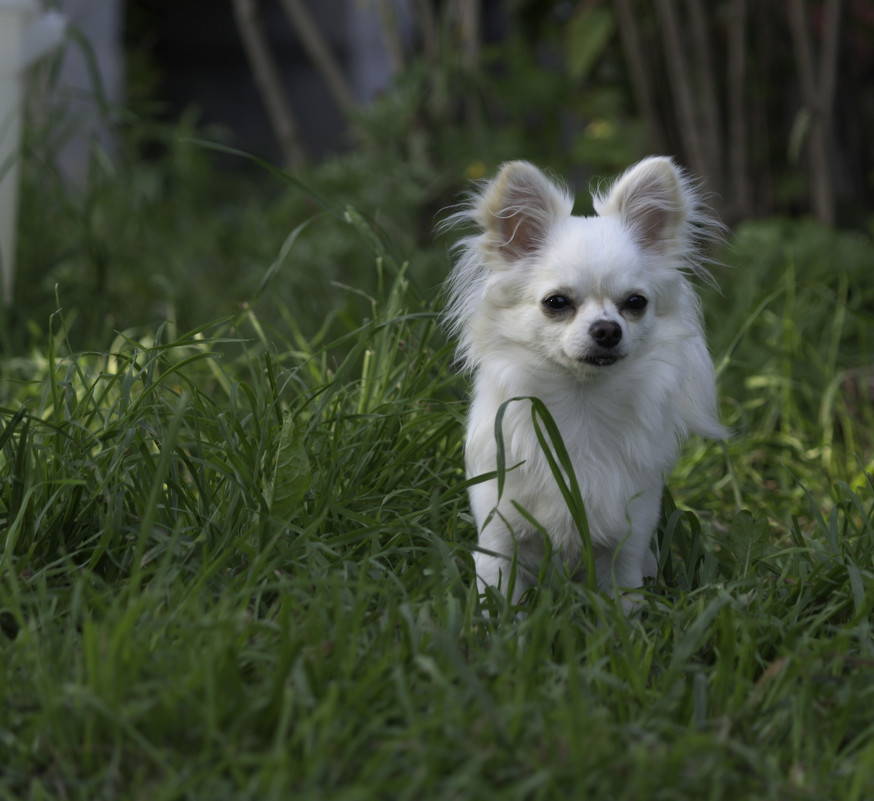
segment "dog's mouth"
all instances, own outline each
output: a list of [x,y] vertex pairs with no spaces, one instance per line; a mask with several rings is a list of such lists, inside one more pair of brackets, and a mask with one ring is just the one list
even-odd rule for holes
[[619,354],[607,353],[598,353],[596,354],[591,354],[583,357],[582,361],[587,364],[598,367],[609,366],[617,362],[621,356]]

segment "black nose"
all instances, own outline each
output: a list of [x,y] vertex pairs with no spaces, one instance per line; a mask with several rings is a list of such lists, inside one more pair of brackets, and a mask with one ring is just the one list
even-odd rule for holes
[[598,320],[591,325],[589,332],[594,341],[603,348],[613,348],[621,341],[622,335],[622,329],[618,323],[608,320]]

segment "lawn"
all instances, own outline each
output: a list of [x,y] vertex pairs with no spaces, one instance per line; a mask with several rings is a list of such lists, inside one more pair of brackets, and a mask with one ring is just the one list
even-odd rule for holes
[[[874,460],[874,293],[870,239],[805,221],[765,220],[739,225],[715,271],[721,290],[702,290],[724,416],[735,436],[725,444],[692,440],[670,481],[662,524],[660,576],[644,593],[643,612],[627,620],[615,602],[568,580],[537,588],[521,617],[494,598],[478,600],[471,568],[475,533],[467,505],[461,451],[467,380],[452,368],[452,346],[438,328],[439,284],[448,269],[448,241],[408,239],[409,219],[385,210],[375,187],[349,208],[329,165],[312,179],[315,202],[277,177],[213,193],[202,174],[167,177],[148,166],[102,184],[85,212],[59,208],[50,232],[23,218],[22,269],[30,302],[7,329],[0,381],[0,799],[645,799],[874,799]],[[31,187],[24,208],[53,203]],[[398,203],[416,204],[412,179]]]

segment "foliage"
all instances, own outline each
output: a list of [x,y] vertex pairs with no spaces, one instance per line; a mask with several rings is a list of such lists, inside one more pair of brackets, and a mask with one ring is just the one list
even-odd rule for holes
[[[724,445],[692,440],[670,481],[659,531],[659,579],[644,590],[642,613],[628,620],[612,600],[559,576],[530,595],[521,611],[476,595],[462,447],[466,387],[437,323],[446,247],[431,238],[435,214],[454,201],[463,176],[479,177],[503,158],[526,156],[558,169],[608,175],[638,155],[642,135],[628,104],[607,5],[589,2],[569,29],[553,17],[531,36],[559,37],[574,57],[567,73],[525,43],[525,26],[486,55],[491,69],[472,76],[454,63],[436,76],[413,64],[399,87],[361,116],[362,147],[285,180],[215,171],[213,158],[223,134],[203,131],[189,117],[171,131],[136,120],[119,163],[95,156],[89,186],[75,198],[42,168],[47,155],[31,144],[22,211],[20,302],[4,322],[0,368],[0,799],[369,798],[868,799],[874,776],[872,604],[874,600],[874,446],[870,238],[800,220],[766,219],[740,225],[716,272],[721,289],[702,291],[725,417],[736,436]],[[461,124],[476,97],[486,110],[498,95],[506,99],[488,125]],[[464,105],[429,106],[433,82],[463,88]],[[613,124],[568,137],[563,115]],[[575,81],[594,90],[574,96]]]
[[[451,369],[451,344],[441,339],[432,305],[415,287],[387,232],[348,208],[278,238],[242,309],[181,334],[172,320],[115,336],[106,348],[76,349],[73,310],[54,313],[49,333],[25,355],[4,361],[0,439],[0,798],[443,797],[497,799],[579,796],[626,798],[866,798],[874,775],[871,611],[874,600],[874,490],[870,477],[870,243],[814,225],[773,221],[741,228],[719,294],[706,298],[726,415],[738,436],[725,447],[694,441],[673,477],[660,530],[660,580],[645,591],[644,612],[628,621],[614,602],[563,578],[537,589],[521,618],[500,602],[486,618],[475,593],[461,447],[464,383]],[[328,233],[353,242],[370,263],[373,289],[366,316],[325,313],[320,292],[317,312],[298,318],[276,288],[312,278],[309,260]],[[286,197],[238,218],[236,253],[257,241]],[[161,221],[164,252],[191,258],[190,230]],[[124,250],[106,229],[112,254]]]

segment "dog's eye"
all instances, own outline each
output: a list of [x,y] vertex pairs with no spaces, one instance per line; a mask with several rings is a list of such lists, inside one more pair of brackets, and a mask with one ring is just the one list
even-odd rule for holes
[[626,299],[623,308],[633,312],[642,312],[647,307],[648,303],[647,298],[639,294],[633,294]]
[[543,304],[546,309],[553,312],[560,312],[571,308],[571,303],[564,295],[554,295],[548,297],[543,300]]

